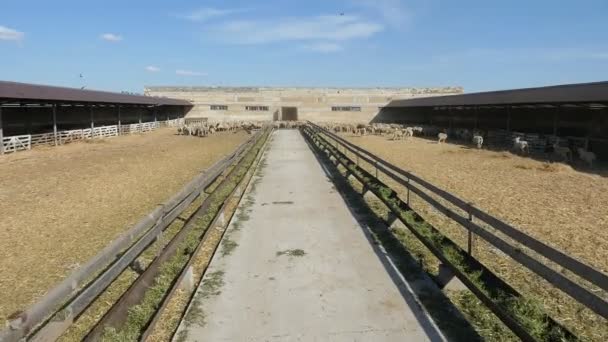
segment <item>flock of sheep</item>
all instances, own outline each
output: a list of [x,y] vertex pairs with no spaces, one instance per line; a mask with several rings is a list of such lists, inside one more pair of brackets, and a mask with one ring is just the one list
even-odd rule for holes
[[[369,134],[387,136],[391,140],[408,140],[408,138],[416,136],[421,136],[429,138],[436,137],[439,144],[447,141],[448,137],[447,130],[432,126],[419,126],[413,127],[397,124],[374,123],[372,124],[326,123],[323,127],[336,133],[349,133],[362,136]],[[470,142],[479,149],[483,147],[485,132],[478,130],[471,130],[462,128],[450,130],[456,140]],[[559,140],[548,146],[547,150],[560,159],[565,162],[573,162],[573,152],[569,147],[559,146]],[[519,137],[514,137],[512,150],[520,154],[526,154],[530,153],[530,147],[529,143]],[[591,167],[597,158],[595,153],[580,147],[576,149],[580,159]]]
[[178,127],[177,130],[178,135],[186,135],[204,137],[211,135],[217,132],[234,132],[243,129],[249,132],[252,130],[262,128],[262,124],[257,122],[241,121],[233,121],[231,122],[217,122],[213,123],[209,122],[197,122],[185,124]]
[[[431,137],[436,136],[439,143],[444,143],[448,140],[448,135],[445,130],[440,130],[436,127],[428,126],[427,127],[419,126],[411,127],[398,124],[386,124],[382,123],[364,124],[345,124],[327,123],[325,128],[336,133],[350,133],[363,136],[368,134],[377,135],[388,136],[390,140],[407,140],[411,137],[418,136]],[[483,145],[483,132],[479,131],[472,132],[466,129],[461,129],[454,132],[458,140],[472,141],[475,146],[480,149]]]
[[[559,146],[559,138],[545,150],[550,151],[563,162],[573,162],[573,151],[569,147]],[[584,162],[590,167],[592,167],[594,162],[597,158],[594,152],[589,151],[579,146],[576,150],[580,159]],[[514,142],[513,149],[517,151],[523,153],[529,153],[529,146],[528,142],[523,140],[519,137],[515,137]]]
[[[335,123],[326,123],[321,125],[326,129],[338,133],[348,133],[363,136],[368,135],[379,135],[388,137],[388,139],[397,141],[402,140],[406,141],[410,138],[416,136],[431,138],[436,137],[438,144],[445,143],[449,137],[447,131],[434,126],[409,126],[398,124],[375,123],[369,124]],[[298,121],[277,121],[271,122],[235,121],[213,122],[197,122],[183,125],[177,128],[177,134],[204,137],[221,131],[235,132],[241,129],[251,132],[251,130],[258,129],[270,124],[276,128],[297,128],[305,123]],[[483,147],[485,132],[478,130],[471,130],[463,128],[449,130],[455,140],[470,142],[479,149]],[[552,154],[564,162],[573,162],[573,150],[568,147],[560,146],[558,140],[548,146]],[[519,137],[514,137],[512,150],[520,154],[530,154],[530,144]],[[581,160],[591,167],[597,158],[595,153],[579,147],[576,151]]]

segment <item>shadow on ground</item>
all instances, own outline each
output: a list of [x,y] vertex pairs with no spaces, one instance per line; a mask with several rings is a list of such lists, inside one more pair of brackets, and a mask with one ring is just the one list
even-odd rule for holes
[[[355,190],[333,162],[312,143],[306,135],[302,133],[304,139],[321,165],[328,178],[328,182],[333,182],[337,191],[343,199],[371,245],[376,255],[399,290],[406,303],[412,307],[418,321],[424,329],[428,337],[434,341],[443,340],[442,336],[438,333],[434,323],[449,341],[479,341],[483,340],[475,330],[448,298],[422,269],[415,258],[411,255],[390,231],[385,222],[369,208],[362,195]],[[435,323],[429,322],[429,318],[416,308],[422,306]]]

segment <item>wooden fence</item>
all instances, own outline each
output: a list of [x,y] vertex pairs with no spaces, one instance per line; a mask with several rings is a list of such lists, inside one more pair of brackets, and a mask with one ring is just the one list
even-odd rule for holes
[[[322,134],[342,149],[356,156],[357,164],[360,159],[370,164],[374,168],[379,171],[406,188],[409,196],[410,191],[418,196],[445,216],[457,222],[472,234],[477,235],[566,294],[604,318],[608,318],[608,302],[599,294],[602,290],[608,292],[608,275],[589,266],[528,235],[515,227],[501,220],[448,192],[409,172],[405,171],[331,132],[321,127],[309,122],[310,127],[318,134]],[[563,270],[567,270],[580,279],[576,282],[568,277]],[[581,280],[589,282],[594,291],[580,284]],[[554,263],[558,267],[549,267],[543,259]],[[499,232],[513,241],[511,242],[497,234],[493,231]],[[491,229],[474,222],[473,218],[480,221]],[[454,210],[446,205],[450,205],[460,210]]]
[[[39,327],[38,334],[53,341],[59,333],[65,331],[77,316],[81,314],[140,254],[151,243],[160,237],[165,229],[210,185],[231,165],[241,159],[258,140],[265,134],[260,131],[241,144],[235,151],[199,174],[179,192],[166,202],[159,205],[130,229],[115,240],[95,256],[48,292],[37,302],[17,317],[13,318],[5,329],[0,331],[0,342],[11,342],[22,341]],[[87,284],[97,273],[101,273],[91,283]]]

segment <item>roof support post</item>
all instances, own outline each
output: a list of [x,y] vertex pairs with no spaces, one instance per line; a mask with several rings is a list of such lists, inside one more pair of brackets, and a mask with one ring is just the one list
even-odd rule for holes
[[52,106],[53,125],[53,133],[54,145],[56,146],[58,145],[57,132],[57,106],[58,105],[54,104]]
[[154,117],[154,121],[156,124],[157,120],[157,108],[155,105],[153,108]]
[[453,127],[453,123],[452,108],[450,107],[448,107],[449,119],[449,128],[451,131]]
[[[89,106],[90,114],[90,125],[92,131],[94,128],[94,119],[93,106]],[[93,134],[92,132],[91,134]]]
[[475,115],[474,122],[474,130],[477,130],[478,126],[478,108],[476,105],[474,108],[474,117]]
[[506,105],[507,113],[507,118],[506,125],[506,129],[509,133],[511,130],[511,106]]
[[0,155],[3,155],[4,153],[3,132],[3,128],[2,115],[2,106],[0,106]]
[[120,137],[121,133],[121,106],[119,105],[117,106],[118,114],[118,125],[117,123],[118,129],[118,134]]
[[558,123],[561,106],[559,105],[557,105],[557,109],[553,114],[553,135],[556,136],[557,136],[558,127]]
[[26,115],[25,116],[26,121],[25,124],[26,131],[28,135],[31,135],[32,133],[32,115],[31,111],[26,108],[25,111]]
[[589,151],[589,145],[590,139],[592,135],[594,123],[594,115],[592,110],[590,113],[590,116],[587,128],[587,133],[584,142],[584,146],[585,150]]
[[142,122],[142,114],[141,107],[139,111],[138,110],[139,116],[139,123],[141,126]]

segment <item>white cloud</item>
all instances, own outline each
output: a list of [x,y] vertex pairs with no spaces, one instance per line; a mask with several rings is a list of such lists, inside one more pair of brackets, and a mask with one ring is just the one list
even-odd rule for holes
[[100,38],[106,41],[115,42],[122,41],[123,39],[123,37],[122,36],[110,33],[105,33],[100,36]]
[[303,47],[307,50],[318,52],[326,53],[337,52],[343,50],[343,48],[341,45],[334,43],[328,43],[324,42],[326,43],[315,43],[306,45]]
[[324,15],[320,16],[299,18],[282,18],[271,20],[247,21],[241,20],[227,22],[215,28],[212,33],[221,39],[231,43],[250,44],[261,44],[285,41],[327,41],[332,42],[371,37],[384,29],[383,25],[354,16],[344,15]]
[[372,11],[381,16],[385,22],[387,22],[391,27],[400,28],[409,23],[412,15],[410,10],[405,5],[403,0],[354,0],[354,4]]
[[159,72],[160,70],[160,68],[155,66],[147,66],[145,69],[146,71],[151,72]]
[[179,69],[174,72],[178,75],[183,76],[207,76],[207,73],[194,71],[188,70]]
[[14,29],[3,26],[0,25],[0,40],[15,41],[20,41],[24,39],[25,34],[22,32],[18,31]]
[[228,9],[206,8],[201,8],[194,10],[189,13],[185,14],[177,15],[177,17],[188,20],[198,22],[204,22],[210,20],[214,18],[221,17],[235,13],[242,12],[245,10],[243,9]]

